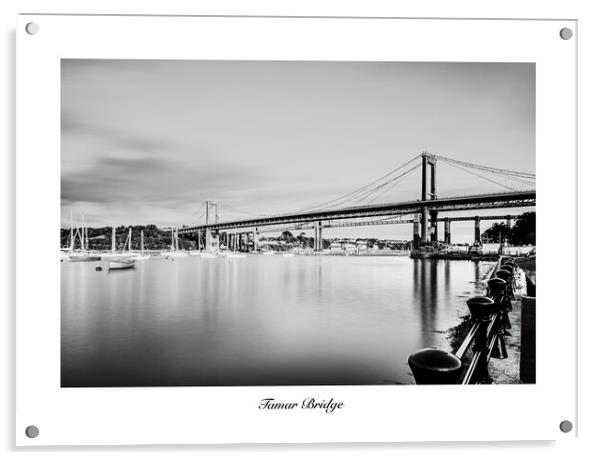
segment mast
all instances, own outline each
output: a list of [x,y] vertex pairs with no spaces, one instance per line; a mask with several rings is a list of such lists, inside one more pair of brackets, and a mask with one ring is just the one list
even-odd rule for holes
[[82,252],[84,250],[85,250],[84,231],[84,217],[82,212],[81,216],[80,227],[80,244]]
[[128,252],[131,252],[131,236],[132,230],[130,226],[128,236]]
[[88,250],[89,242],[88,237],[88,233],[87,218],[84,214],[84,242],[85,250]]
[[141,243],[140,247],[141,249],[141,253],[145,252],[144,251],[144,233],[142,229],[141,232]]
[[176,252],[179,251],[178,233],[178,229],[176,227],[175,232],[175,248]]
[[112,227],[112,251],[110,252],[115,253],[116,251],[116,230],[114,224]]
[[73,252],[74,250],[74,241],[73,222],[73,214],[71,210],[70,212],[70,247],[69,245],[70,252]]

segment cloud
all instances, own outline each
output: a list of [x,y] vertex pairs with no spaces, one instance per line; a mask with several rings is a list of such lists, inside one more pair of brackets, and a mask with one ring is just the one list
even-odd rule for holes
[[128,204],[135,203],[177,203],[189,200],[199,201],[231,188],[233,182],[239,189],[252,186],[260,181],[257,171],[249,171],[230,165],[221,164],[212,159],[195,162],[163,159],[152,156],[133,158],[124,158],[105,156],[100,158],[89,168],[83,171],[63,174],[61,182],[61,200],[66,205],[76,202]]

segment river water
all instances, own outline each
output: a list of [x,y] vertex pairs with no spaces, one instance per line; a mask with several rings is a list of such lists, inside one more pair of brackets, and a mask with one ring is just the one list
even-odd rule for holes
[[486,262],[419,260],[393,256],[312,256],[251,255],[238,259],[186,257],[172,259],[156,256],[138,262],[134,270],[108,271],[105,262],[62,262],[61,315],[61,386],[266,385],[377,384],[413,383],[406,357],[416,349],[433,346],[449,349],[447,333],[467,312],[465,299],[481,291],[479,283],[493,264]]

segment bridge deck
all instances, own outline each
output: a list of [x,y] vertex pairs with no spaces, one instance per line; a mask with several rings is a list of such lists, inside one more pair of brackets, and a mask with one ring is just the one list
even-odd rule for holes
[[420,200],[350,207],[330,210],[325,210],[286,214],[257,218],[224,222],[180,228],[179,233],[184,234],[191,233],[206,229],[215,230],[223,230],[274,225],[292,223],[311,222],[316,221],[380,216],[415,213],[420,212],[421,208],[426,207],[430,210],[441,211],[455,211],[477,209],[487,209],[534,206],[535,202],[536,192],[532,191],[521,191],[456,197],[422,201]]

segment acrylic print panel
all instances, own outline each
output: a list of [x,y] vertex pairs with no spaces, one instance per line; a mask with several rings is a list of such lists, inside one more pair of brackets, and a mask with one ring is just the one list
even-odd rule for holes
[[[61,385],[65,387],[217,385],[363,385],[424,383],[413,376],[405,357],[426,347],[438,347],[455,366],[461,356],[466,365],[451,372],[456,382],[522,383],[535,373],[533,360],[520,376],[519,332],[510,335],[512,315],[515,331],[521,331],[520,296],[526,293],[525,267],[535,274],[535,65],[531,63],[477,63],[116,60],[68,59],[61,61],[61,182],[63,263],[61,269]],[[512,271],[517,296],[488,293],[500,311],[490,335],[499,359],[490,359],[489,372],[473,372],[470,331],[474,321],[465,301],[482,294],[503,264],[497,263],[501,252],[519,256]],[[420,197],[423,182],[429,182],[431,203],[426,214],[419,214],[414,201]],[[431,351],[415,355],[412,362],[420,368],[429,365]],[[466,204],[438,204],[437,197],[465,198]],[[502,352],[508,340],[511,354]]]
[[[17,444],[68,444],[380,441],[423,440],[555,439],[561,420],[574,420],[574,287],[570,278],[559,292],[551,268],[559,263],[571,269],[573,261],[554,250],[556,240],[575,241],[570,220],[556,221],[556,206],[574,212],[574,41],[561,39],[559,30],[576,24],[559,21],[489,21],[187,17],[77,17],[24,15],[19,18],[18,49],[18,232],[23,253],[18,262]],[[495,399],[513,406],[483,425],[471,415]],[[537,331],[532,317],[534,282],[539,284]],[[32,216],[58,231],[36,233]],[[535,215],[538,229],[554,224],[555,236],[540,231],[535,242]],[[32,439],[23,431],[30,424],[40,429]],[[26,288],[34,269],[39,288]],[[24,31],[30,21],[39,25],[36,35]],[[568,186],[561,191],[555,184],[561,174]],[[390,425],[391,413],[405,414]],[[41,260],[34,268],[24,260]]]

